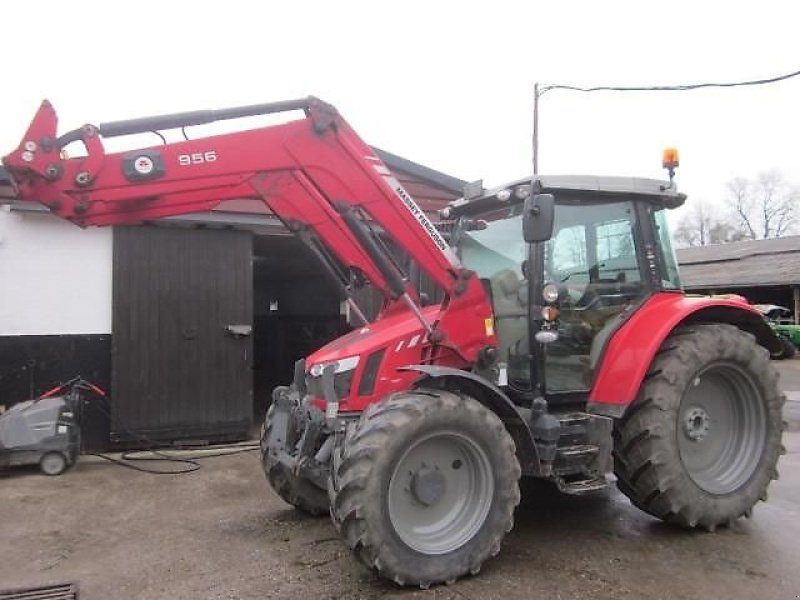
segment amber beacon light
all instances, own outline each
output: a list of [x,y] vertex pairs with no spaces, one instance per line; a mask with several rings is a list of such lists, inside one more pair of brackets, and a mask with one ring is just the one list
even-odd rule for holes
[[679,154],[677,149],[671,147],[664,150],[662,156],[662,167],[668,170],[670,184],[672,184],[674,178],[675,170],[679,165]]
[[667,148],[663,151],[662,164],[663,168],[673,170],[679,166],[679,154],[677,148]]

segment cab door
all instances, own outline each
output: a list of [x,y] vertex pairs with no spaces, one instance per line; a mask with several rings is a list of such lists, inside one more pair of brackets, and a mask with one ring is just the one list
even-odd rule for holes
[[588,391],[605,344],[628,310],[643,299],[647,292],[641,264],[634,203],[628,201],[610,202],[572,202],[560,199],[557,205],[553,237],[545,243],[544,262],[545,283],[554,282],[561,287],[562,295],[559,301],[558,340],[545,346],[545,385],[547,392],[581,392]]

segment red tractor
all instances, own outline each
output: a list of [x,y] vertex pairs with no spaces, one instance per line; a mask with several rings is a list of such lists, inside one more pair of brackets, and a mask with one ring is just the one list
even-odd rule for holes
[[[447,236],[430,221],[384,165],[330,105],[312,98],[216,111],[204,111],[85,126],[57,137],[56,112],[44,102],[18,149],[3,159],[21,198],[39,201],[79,226],[130,223],[207,210],[230,198],[259,198],[313,250],[360,322],[355,329],[296,364],[294,382],[275,390],[261,438],[263,466],[271,485],[286,501],[309,514],[330,513],[337,529],[360,560],[397,584],[427,586],[478,572],[485,560],[499,552],[504,535],[511,530],[522,476],[549,479],[565,494],[582,494],[605,488],[616,474],[617,487],[639,508],[666,522],[711,530],[750,514],[774,477],[781,444],[783,399],[768,354],[781,344],[757,311],[736,299],[687,297],[683,294],[664,214],[686,200],[669,181],[603,177],[533,177],[488,191],[477,189],[445,209]],[[279,125],[117,153],[105,153],[102,139],[282,111],[303,111],[305,116]],[[441,302],[424,303],[389,246],[399,247],[439,286]],[[365,283],[384,294],[383,308],[370,323],[353,299],[354,286]],[[85,155],[68,159],[62,150],[73,142],[83,142]]]

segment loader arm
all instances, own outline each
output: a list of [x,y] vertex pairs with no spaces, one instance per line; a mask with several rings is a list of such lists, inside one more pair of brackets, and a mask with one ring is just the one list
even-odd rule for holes
[[[333,107],[313,97],[303,99],[213,111],[198,111],[85,126],[57,137],[57,115],[48,100],[43,102],[19,147],[3,160],[21,199],[39,201],[58,215],[82,227],[139,223],[167,217],[211,210],[225,200],[246,198],[262,200],[291,231],[306,240],[335,255],[343,269],[359,271],[386,297],[384,308],[406,304],[432,334],[455,296],[473,296],[488,308],[488,301],[473,274],[463,268],[443,237],[370,147],[365,144]],[[303,110],[304,118],[261,128],[170,143],[117,153],[105,152],[103,138],[182,128],[228,119]],[[446,293],[441,312],[432,322],[426,322],[418,306],[415,290],[403,276],[371,229],[373,225],[390,235]],[[64,148],[79,141],[85,148],[85,156],[67,157]],[[464,353],[455,339],[447,341],[466,360],[474,351]],[[440,330],[440,339],[451,337]]]

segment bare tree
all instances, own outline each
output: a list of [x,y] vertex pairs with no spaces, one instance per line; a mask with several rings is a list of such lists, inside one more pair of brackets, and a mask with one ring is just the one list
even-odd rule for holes
[[800,193],[796,187],[790,185],[779,171],[774,170],[758,174],[754,181],[741,177],[731,180],[727,185],[727,195],[726,202],[730,208],[737,225],[745,239],[761,239],[781,237],[790,232],[795,223],[798,201]]
[[716,244],[740,241],[746,239],[744,234],[728,222],[720,221],[711,226],[709,233],[709,244]]
[[746,239],[756,239],[757,235],[751,221],[750,215],[753,211],[752,189],[752,184],[747,178],[741,177],[737,177],[727,183],[727,195],[726,202],[730,208],[739,227]]
[[703,246],[709,244],[725,243],[731,241],[736,241],[738,232],[731,224],[714,216],[714,209],[703,201],[693,202],[678,224],[674,233],[675,240],[679,246]]

